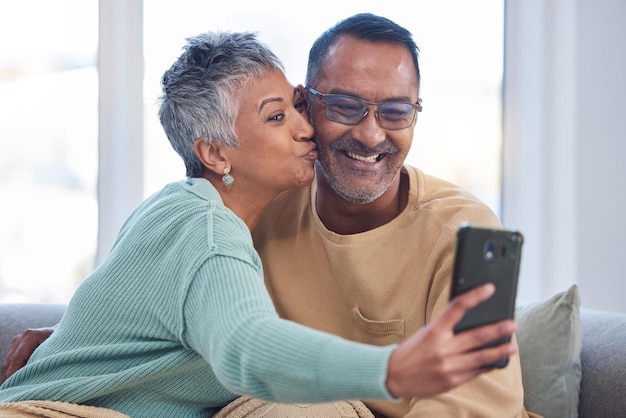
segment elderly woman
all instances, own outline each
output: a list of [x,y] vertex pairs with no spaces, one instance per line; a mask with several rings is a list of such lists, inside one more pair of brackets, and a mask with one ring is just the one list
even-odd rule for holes
[[[511,344],[447,359],[426,350],[427,328],[399,346],[377,347],[354,343],[279,319],[264,286],[262,267],[249,233],[267,204],[284,190],[308,184],[313,178],[313,163],[317,156],[312,127],[307,121],[301,87],[294,89],[286,80],[280,61],[250,33],[207,33],[190,39],[182,54],[162,78],[163,90],[160,118],[169,141],[185,163],[188,179],[168,185],[138,206],[125,223],[109,256],[78,288],[57,330],[35,352],[28,363],[0,387],[1,408],[42,407],[81,414],[80,409],[117,417],[117,412],[135,417],[210,417],[241,394],[278,402],[324,402],[342,399],[393,399],[400,396],[428,396],[449,389],[482,372],[481,366],[513,353]],[[459,298],[439,319],[457,322],[465,311],[488,297],[494,289],[486,286]],[[464,341],[467,349],[514,332],[514,325],[508,321],[469,335]]]

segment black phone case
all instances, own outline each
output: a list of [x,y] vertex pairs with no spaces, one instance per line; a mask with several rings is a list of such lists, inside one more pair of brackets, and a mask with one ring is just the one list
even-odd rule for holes
[[[451,299],[460,294],[482,284],[492,282],[496,288],[495,294],[490,298],[467,312],[460,322],[453,328],[456,333],[483,325],[514,318],[515,304],[523,240],[521,232],[504,229],[494,229],[464,224],[458,229],[450,297]],[[508,363],[508,358],[499,361],[491,366],[501,368],[505,367]],[[506,338],[494,341],[484,346],[495,346],[511,339]]]

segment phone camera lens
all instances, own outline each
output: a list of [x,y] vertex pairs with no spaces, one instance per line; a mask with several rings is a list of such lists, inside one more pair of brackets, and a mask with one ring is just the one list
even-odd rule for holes
[[493,240],[488,240],[487,242],[486,240],[483,250],[483,256],[486,261],[491,262],[495,261],[495,260],[497,256],[497,246],[495,241]]

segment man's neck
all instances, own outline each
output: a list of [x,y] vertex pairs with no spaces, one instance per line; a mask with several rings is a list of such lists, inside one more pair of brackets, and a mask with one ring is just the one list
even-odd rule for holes
[[404,209],[408,201],[409,180],[405,173],[400,172],[386,191],[377,199],[370,203],[363,204],[351,203],[336,194],[321,173],[316,174],[317,189],[315,204],[318,215],[325,227],[331,231],[344,235],[360,233],[371,230],[386,224],[396,218]]

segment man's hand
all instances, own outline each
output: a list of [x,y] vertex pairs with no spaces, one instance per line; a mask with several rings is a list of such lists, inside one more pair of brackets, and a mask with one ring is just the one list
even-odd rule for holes
[[1,369],[0,383],[2,383],[18,370],[25,365],[32,354],[38,346],[50,336],[55,329],[54,327],[44,327],[46,328],[27,329],[21,334],[13,337],[10,349],[4,362]]
[[503,321],[455,334],[454,327],[462,318],[465,312],[492,296],[495,290],[493,284],[486,284],[467,292],[453,299],[435,320],[414,334],[410,338],[395,349],[390,358],[386,386],[390,393],[396,397],[431,397],[447,391],[489,370],[488,365],[503,358],[507,358],[518,350],[515,343],[505,343],[495,347],[477,349],[482,345],[502,337],[510,336],[517,330],[513,320]]

